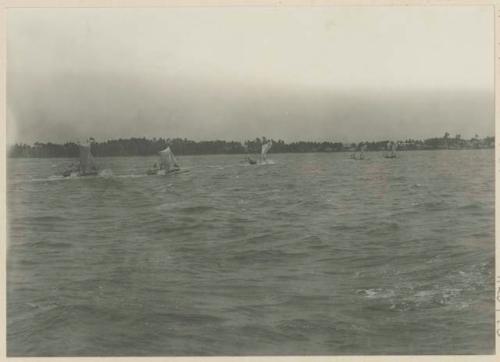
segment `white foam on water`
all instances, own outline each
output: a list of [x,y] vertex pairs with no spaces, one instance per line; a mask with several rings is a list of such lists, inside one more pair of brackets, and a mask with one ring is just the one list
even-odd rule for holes
[[141,178],[149,176],[153,176],[155,175],[139,174],[128,174],[124,175],[117,175],[113,177],[122,178]]
[[103,177],[112,177],[113,175],[113,173],[111,169],[105,169],[101,170],[98,174],[98,176]]
[[395,296],[395,292],[394,291],[390,289],[372,288],[371,289],[359,290],[358,289],[358,294],[360,294],[369,299],[382,298],[390,298]]
[[256,164],[260,166],[270,165],[274,165],[276,163],[273,160],[269,159],[264,161],[260,161]]
[[30,182],[49,182],[56,181],[71,180],[90,179],[88,178],[103,177],[107,178],[110,177],[114,177],[112,170],[108,169],[104,169],[97,174],[99,175],[92,175],[82,176],[78,175],[78,172],[72,172],[69,176],[57,175],[52,175],[48,177],[44,178],[34,178],[30,180],[27,181]]

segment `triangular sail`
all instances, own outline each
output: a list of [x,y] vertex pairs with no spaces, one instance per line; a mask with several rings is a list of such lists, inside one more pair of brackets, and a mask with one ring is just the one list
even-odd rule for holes
[[91,149],[90,144],[79,145],[80,153],[80,163],[79,167],[80,169],[80,173],[83,174],[93,173],[97,171],[97,168],[93,157],[91,153]]
[[170,149],[170,147],[167,147],[167,148],[159,152],[160,160],[160,169],[168,171],[173,168],[177,168],[179,167],[176,160],[174,155]]
[[262,145],[261,152],[261,158],[263,161],[266,160],[267,154],[270,149],[271,149],[272,145],[272,141],[270,141]]

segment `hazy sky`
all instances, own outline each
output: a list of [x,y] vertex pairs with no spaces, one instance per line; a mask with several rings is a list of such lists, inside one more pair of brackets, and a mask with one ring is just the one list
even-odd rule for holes
[[14,9],[8,10],[7,93],[9,142],[18,142],[83,140],[92,135],[98,140],[123,137],[185,137],[193,139],[247,139],[263,136],[290,141],[299,139],[348,141],[396,138],[423,138],[448,132],[468,137],[476,133],[482,136],[493,135],[494,125],[493,66],[493,11],[491,7],[434,7],[347,7],[285,8],[259,7],[132,9]]

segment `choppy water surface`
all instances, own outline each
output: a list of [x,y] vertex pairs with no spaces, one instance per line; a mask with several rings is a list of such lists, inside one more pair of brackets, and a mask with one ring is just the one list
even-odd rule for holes
[[71,161],[59,159],[11,159],[8,171],[8,355],[76,356],[81,355],[240,355],[435,354],[485,354],[494,352],[494,155],[492,150],[404,152],[398,159],[386,159],[375,153],[368,153],[368,160],[356,162],[343,153],[270,155],[276,164],[263,166],[243,165],[240,156],[179,157],[180,164],[191,171],[173,176],[142,176],[155,158],[97,158],[100,168],[109,170],[99,177],[60,179],[51,177]]

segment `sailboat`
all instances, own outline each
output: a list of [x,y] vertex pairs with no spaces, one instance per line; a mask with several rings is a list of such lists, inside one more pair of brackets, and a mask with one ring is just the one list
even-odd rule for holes
[[268,142],[263,144],[261,150],[260,164],[267,164],[267,154],[270,149],[271,149],[272,145],[272,141],[271,140]]
[[396,156],[397,144],[394,142],[388,142],[387,148],[389,152],[384,155],[385,158],[396,158]]
[[249,155],[249,150],[248,145],[245,145],[243,146],[247,154],[246,158],[244,162],[246,162],[251,165],[255,165],[258,162]]
[[165,175],[169,173],[176,172],[180,170],[180,168],[174,155],[169,146],[163,150],[158,153],[160,158],[159,165],[155,164],[153,168],[147,171],[147,175]]
[[79,145],[79,165],[77,166],[72,165],[70,168],[63,173],[63,177],[68,177],[73,175],[76,176],[94,176],[98,174],[97,167],[95,163],[94,158],[91,152],[91,145],[89,141],[87,143]]
[[363,144],[360,149],[359,159],[362,160],[365,158],[364,154],[367,148],[367,145],[365,144]]
[[357,160],[364,160],[364,152],[366,151],[367,147],[367,145],[362,143],[360,143],[358,147],[359,151],[359,155],[356,154],[356,152],[352,154],[351,153],[351,158]]
[[82,176],[97,175],[97,168],[95,163],[94,158],[91,152],[91,147],[90,143],[86,143],[88,144],[80,145],[80,156],[79,175]]

